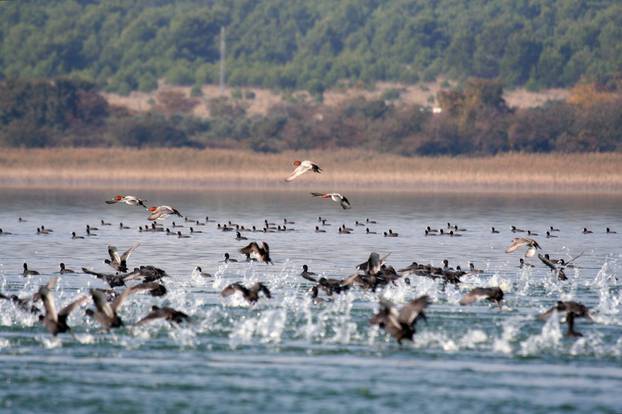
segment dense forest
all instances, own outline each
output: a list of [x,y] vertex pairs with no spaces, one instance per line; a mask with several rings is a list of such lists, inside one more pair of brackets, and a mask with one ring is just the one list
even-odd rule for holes
[[[436,98],[442,109],[442,113],[433,113],[428,107],[404,104],[382,97],[377,99],[353,98],[337,106],[328,106],[315,99],[287,101],[270,108],[264,116],[247,113],[247,100],[253,98],[247,94],[236,99],[226,98],[189,97],[180,92],[160,93],[158,104],[148,113],[132,113],[125,109],[110,106],[90,82],[59,79],[41,81],[12,80],[0,81],[0,146],[28,147],[81,146],[127,146],[136,147],[189,146],[199,148],[245,148],[261,152],[277,152],[290,149],[299,150],[345,148],[359,148],[410,155],[494,154],[507,151],[552,152],[619,151],[622,147],[622,80],[606,85],[583,83],[574,87],[568,101],[551,102],[541,107],[522,109],[508,107],[503,98],[503,89],[499,80],[469,79],[459,88],[441,91]],[[191,114],[199,99],[208,99],[210,118],[196,118]]]
[[459,80],[475,77],[501,80],[505,86],[525,85],[530,88],[571,86],[582,78],[602,83],[622,72],[622,1],[613,0],[272,0],[61,0],[37,1],[0,1],[0,78],[48,79],[62,77],[90,81],[98,87],[121,93],[137,90],[148,91],[155,89],[160,78],[174,84],[199,85],[218,81],[219,40],[221,26],[227,29],[227,82],[231,85],[258,86],[282,89],[306,89],[316,94],[341,82],[373,83],[382,79],[411,83],[443,76]]

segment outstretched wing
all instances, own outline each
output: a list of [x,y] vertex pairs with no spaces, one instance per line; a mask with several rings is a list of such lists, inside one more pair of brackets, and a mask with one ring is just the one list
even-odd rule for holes
[[67,316],[77,308],[79,307],[89,299],[87,295],[83,295],[78,298],[61,309],[62,310],[58,313],[59,317]]
[[351,208],[351,204],[348,199],[344,196],[345,197],[342,197],[340,204],[343,209],[349,209]]
[[429,295],[424,295],[413,300],[400,309],[398,317],[398,322],[404,323],[408,325],[412,325],[420,316],[425,318],[423,311],[431,302]]
[[120,258],[119,262],[127,261],[135,249],[140,246],[140,243],[136,243],[121,255]]
[[505,253],[511,253],[523,246],[525,246],[529,243],[526,239],[522,238],[514,238],[512,241],[511,245],[505,250]]
[[481,288],[474,288],[466,294],[465,295],[459,302],[460,305],[468,305],[473,303],[487,298],[488,297],[488,293]]
[[272,297],[271,294],[270,290],[262,283],[257,283],[257,289],[263,293],[266,297],[270,299]]
[[119,263],[121,262],[121,257],[119,256],[117,248],[114,246],[108,246],[108,253],[112,262]]
[[302,164],[301,164],[291,173],[289,177],[287,177],[285,181],[290,182],[311,169],[313,167]]
[[167,317],[167,312],[163,309],[161,308],[157,308],[148,313],[148,314],[136,323],[135,325],[140,326],[158,319],[162,319]]
[[221,292],[221,296],[226,297],[233,295],[236,291],[244,292],[244,288],[241,284],[237,283],[232,283],[224,288]]
[[318,192],[311,192],[311,195],[315,197],[324,197],[326,194]]
[[538,257],[542,263],[543,263],[552,270],[557,270],[555,264],[551,262],[551,261],[541,254],[538,254]]

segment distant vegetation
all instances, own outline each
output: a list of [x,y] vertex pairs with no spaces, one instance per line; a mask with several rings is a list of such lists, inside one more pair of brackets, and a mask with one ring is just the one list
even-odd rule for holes
[[532,88],[571,86],[582,78],[605,84],[622,71],[622,3],[618,0],[468,0],[343,0],[174,0],[56,0],[52,1],[0,1],[0,78],[48,79],[62,77],[78,78],[92,82],[99,87],[125,94],[133,90],[152,91],[161,78],[171,83],[197,86],[218,81],[219,33],[222,26],[227,28],[227,80],[230,85],[255,86],[292,90],[305,89],[317,95],[343,81],[367,84],[382,80],[410,83],[442,76],[462,80],[472,77],[501,80],[506,86],[525,85]]
[[[125,109],[110,106],[89,82],[58,79],[53,81],[35,81],[13,80],[0,81],[0,146],[19,147],[97,146],[229,148],[245,148],[260,152],[279,152],[287,150],[329,150],[337,148],[353,148],[408,155],[494,154],[507,151],[550,152],[622,151],[622,81],[605,85],[582,83],[573,88],[567,102],[551,102],[541,107],[523,109],[509,108],[503,98],[503,89],[499,81],[471,79],[464,83],[464,87],[442,91],[435,97],[443,112],[435,115],[428,107],[401,104],[393,100],[394,91],[378,99],[352,98],[335,107],[329,107],[314,99],[286,101],[269,109],[265,115],[249,115],[245,108],[249,93],[240,94],[239,99],[190,97],[174,91],[159,94],[158,102],[149,112],[134,114]],[[210,118],[198,118],[191,115],[199,99],[207,99],[210,112]]]

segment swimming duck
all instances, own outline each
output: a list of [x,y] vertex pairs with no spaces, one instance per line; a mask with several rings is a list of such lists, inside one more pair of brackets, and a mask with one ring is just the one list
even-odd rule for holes
[[93,237],[98,235],[94,233],[91,231],[95,229],[96,228],[92,228],[88,225],[86,225],[86,236],[89,237]]
[[71,273],[75,273],[75,271],[71,269],[67,268],[66,268],[65,264],[61,262],[60,265],[60,269],[59,273],[62,274]]
[[300,275],[303,278],[313,282],[317,282],[317,278],[316,280],[313,276],[316,276],[317,274],[313,272],[310,272],[308,268],[308,265],[305,264],[302,266],[303,270]]
[[496,234],[500,233],[499,230],[495,229],[495,227],[492,227],[491,229],[491,233]]
[[515,226],[511,226],[511,230],[513,233],[520,232],[525,232],[525,230],[518,228]]
[[290,182],[308,171],[312,171],[319,174],[323,171],[317,164],[309,160],[299,161],[301,160],[296,160],[292,163],[296,168],[290,175],[290,176],[285,179],[286,182]]
[[328,223],[327,220],[328,219],[322,219],[322,226],[330,226],[333,224]]
[[552,226],[549,227],[550,232],[559,232],[560,230],[561,229],[555,228]]
[[592,231],[587,229],[588,228],[583,228],[583,229],[582,233],[585,234],[590,234],[594,233]]
[[566,320],[568,327],[567,335],[570,336],[579,337],[583,336],[581,333],[574,330],[574,319],[582,317],[591,321],[593,320],[588,308],[581,303],[572,301],[558,301],[557,304],[539,316],[539,320],[547,320],[555,311],[560,312],[565,312],[566,316]]
[[360,222],[358,221],[359,220],[355,221],[355,226],[363,226],[364,228],[365,224],[361,222]]
[[251,259],[253,258],[259,261],[263,262],[267,264],[273,264],[269,254],[269,245],[265,242],[262,241],[260,246],[257,242],[252,242],[240,250],[240,253],[247,255]]
[[534,240],[529,238],[524,238],[513,238],[511,245],[504,251],[507,253],[511,253],[524,246],[529,247],[525,253],[525,257],[532,257],[536,254],[536,249],[541,249],[540,245]]
[[193,234],[197,233],[199,234],[204,232],[200,230],[194,230],[193,227],[190,227],[190,233]]
[[292,221],[288,221],[287,218],[284,218],[283,220],[283,224],[285,225],[289,225],[294,224],[296,223]]
[[399,237],[399,233],[396,233],[391,230],[393,229],[389,229],[388,232],[384,232],[384,237]]
[[69,332],[71,329],[67,323],[67,320],[71,312],[79,307],[88,300],[88,296],[82,295],[57,312],[56,309],[53,296],[50,290],[47,286],[41,286],[38,291],[38,293],[42,300],[45,308],[45,315],[40,315],[39,319],[46,327],[51,334],[55,336],[61,333]]
[[377,234],[377,232],[373,231],[372,230],[371,232],[369,228],[366,228],[366,234]]
[[340,234],[351,234],[353,230],[354,229],[348,228],[344,225],[341,225],[343,226],[339,227],[338,232]]
[[194,270],[198,275],[202,277],[209,278],[213,277],[213,275],[209,273],[203,272],[201,267],[200,266],[196,266]]
[[552,235],[550,231],[547,231],[546,234],[546,238],[558,238],[558,236]]
[[123,230],[128,229],[130,229],[130,227],[126,226],[121,222],[119,224],[119,229]]
[[366,223],[371,224],[377,224],[377,221],[373,220],[368,219],[370,218],[366,218]]
[[48,235],[49,233],[49,231],[42,228],[37,227],[37,234],[40,235]]
[[23,222],[27,222],[29,221],[22,218],[23,217],[18,217],[18,222],[23,223]]
[[240,231],[236,232],[236,236],[235,240],[239,241],[248,240],[248,238],[241,235]]
[[398,310],[392,303],[385,301],[380,301],[380,310],[370,319],[369,323],[373,325],[377,325],[396,339],[399,344],[404,340],[412,341],[416,330],[416,322],[421,319],[425,321],[426,317],[424,311],[431,303],[429,296],[425,295],[411,301]]
[[338,193],[326,193],[312,192],[311,195],[315,197],[320,197],[324,199],[330,199],[335,202],[339,203],[342,209],[349,209],[351,208],[351,204],[348,199],[344,196]]
[[75,234],[77,233],[73,232],[72,232],[72,239],[84,239],[84,236],[79,236]]
[[3,231],[4,230],[0,228],[0,236],[5,235],[12,235],[12,233]]
[[455,234],[453,230],[449,232],[450,237],[462,237],[462,234],[456,233]]
[[102,219],[103,220],[100,220],[102,226],[111,226],[112,224],[108,222],[106,222]]
[[165,206],[149,207],[148,210],[151,214],[146,218],[150,221],[158,220],[162,220],[171,215],[176,215],[183,219],[183,217],[180,212],[176,209],[172,207],[163,205]]
[[181,231],[178,231],[177,234],[178,238],[182,239],[191,238],[191,236],[189,235],[182,234]]
[[185,226],[180,224],[181,225],[176,224],[173,220],[172,224],[172,228],[182,228]]
[[[617,232],[613,230],[611,230],[608,226],[606,229],[606,234],[617,234]],[[0,228],[0,232],[1,234],[1,230]]]
[[525,267],[531,268],[536,267],[532,264],[527,262],[522,258],[520,258],[519,261],[519,268],[522,269]]
[[537,236],[540,234],[530,231],[532,230],[528,230],[527,232],[529,236]]
[[473,262],[469,262],[469,273],[483,273],[483,270],[479,269],[476,269],[474,264]]
[[459,302],[460,305],[468,305],[478,301],[486,299],[487,300],[496,303],[499,308],[501,308],[501,303],[504,296],[504,292],[498,287],[476,287],[468,292]]
[[105,259],[104,262],[114,269],[120,272],[127,272],[127,261],[131,255],[140,245],[140,243],[136,243],[121,255],[119,255],[117,248],[114,246],[108,246],[108,253],[111,259]]
[[223,262],[226,263],[233,262],[231,263],[236,263],[239,261],[236,259],[230,258],[230,254],[225,252],[224,257],[225,258]]
[[266,298],[271,299],[271,293],[269,289],[262,283],[258,282],[249,288],[247,288],[240,283],[236,282],[229,285],[222,290],[221,294],[223,297],[227,297],[239,291],[243,296],[250,304],[254,304],[258,301],[260,292],[263,293]]
[[174,309],[169,307],[163,307],[161,308],[155,305],[154,305],[149,313],[135,324],[138,326],[143,325],[150,322],[160,319],[167,321],[174,326],[181,323],[190,321],[190,317],[183,312]]
[[38,271],[34,270],[29,270],[27,264],[28,263],[23,263],[23,270],[22,275],[25,277],[37,275],[41,275],[40,274]]
[[315,232],[318,233],[326,233],[326,230],[320,229],[319,226],[315,226]]
[[438,229],[436,229],[430,228],[432,227],[428,225],[425,230],[428,232],[426,233],[437,233],[439,232]]
[[131,206],[141,206],[147,209],[146,204],[147,200],[143,200],[133,196],[127,195],[126,196],[120,195],[115,195],[112,200],[105,200],[106,204],[124,203]]

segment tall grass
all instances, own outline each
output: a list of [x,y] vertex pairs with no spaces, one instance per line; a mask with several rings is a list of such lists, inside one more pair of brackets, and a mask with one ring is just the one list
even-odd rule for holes
[[[394,190],[512,192],[569,192],[578,193],[599,192],[622,193],[622,153],[552,155],[508,154],[491,157],[408,157],[353,150],[286,152],[278,154],[260,154],[243,151],[226,150],[98,148],[93,149],[1,149],[0,154],[0,187],[80,187],[135,188],[153,187],[170,189],[185,188],[212,188],[216,187],[289,189],[310,188],[321,190],[367,189],[371,191]],[[294,159],[311,159],[317,161],[324,170],[323,174],[306,174],[292,183],[282,182],[293,168],[292,163]]]

